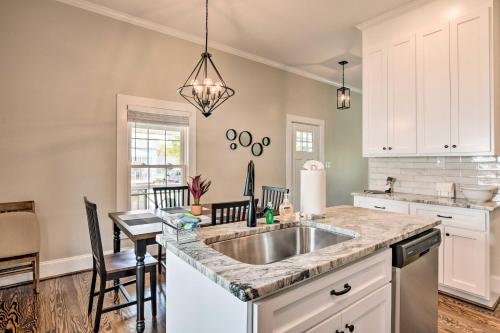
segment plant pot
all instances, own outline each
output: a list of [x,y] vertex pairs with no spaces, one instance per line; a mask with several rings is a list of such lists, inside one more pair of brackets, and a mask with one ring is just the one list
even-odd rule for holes
[[191,212],[194,216],[198,216],[202,214],[202,206],[200,205],[192,205],[191,208]]

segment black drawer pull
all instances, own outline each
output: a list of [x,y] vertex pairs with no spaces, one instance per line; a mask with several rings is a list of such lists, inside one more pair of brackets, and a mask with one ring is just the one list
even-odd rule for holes
[[449,219],[452,219],[454,217],[450,216],[446,216],[438,214],[437,213],[437,217]]
[[444,234],[449,237],[451,235],[448,233]]
[[330,291],[330,294],[333,296],[340,296],[345,294],[349,292],[352,288],[348,283],[346,283],[343,290],[337,292],[335,289]]
[[344,333],[346,332],[342,331],[336,330],[335,333]]
[[373,207],[377,209],[381,209],[385,210],[387,208],[383,206],[375,206]]
[[354,332],[354,326],[352,323],[351,325],[347,324],[346,323],[345,328],[346,328],[350,331],[348,332]]
[[457,146],[456,145],[452,145],[452,148],[457,148]]
[[449,146],[448,145],[444,145],[444,148],[449,148]]
[[385,150],[388,148],[384,147],[381,149]]

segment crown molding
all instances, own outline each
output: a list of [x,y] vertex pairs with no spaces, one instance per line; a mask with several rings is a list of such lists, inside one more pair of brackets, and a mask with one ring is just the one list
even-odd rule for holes
[[[190,34],[159,24],[100,5],[91,2],[86,0],[54,0],[56,1],[98,14],[137,26],[173,37],[188,41],[200,45],[204,45],[204,39],[194,35]],[[317,81],[338,87],[341,87],[340,83],[306,71],[266,58],[259,56],[219,43],[209,40],[210,48],[214,49],[243,58],[272,67],[291,73]],[[356,87],[346,86],[354,92],[362,93],[361,89]]]
[[386,12],[378,16],[374,17],[355,26],[358,29],[362,31],[373,26],[378,24],[410,11],[414,9],[436,0],[415,0],[411,2],[400,6],[392,10]]

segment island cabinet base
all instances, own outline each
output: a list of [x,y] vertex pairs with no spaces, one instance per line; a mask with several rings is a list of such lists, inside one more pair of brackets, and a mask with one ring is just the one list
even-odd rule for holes
[[392,266],[390,249],[385,249],[335,271],[327,273],[254,301],[243,302],[226,290],[171,253],[167,252],[168,259],[166,298],[166,332],[193,333],[197,332],[232,333],[309,332],[314,333],[342,331],[349,332],[349,327],[354,327],[357,332],[391,333],[391,292],[390,283]]

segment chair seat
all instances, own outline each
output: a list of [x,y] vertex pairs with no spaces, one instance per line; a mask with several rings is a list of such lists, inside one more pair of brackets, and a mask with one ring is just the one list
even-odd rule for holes
[[[136,258],[134,250],[128,250],[106,255],[105,254],[104,259],[107,273],[113,273],[127,271],[136,269]],[[158,264],[158,261],[148,253],[146,253],[144,261],[146,268]]]

